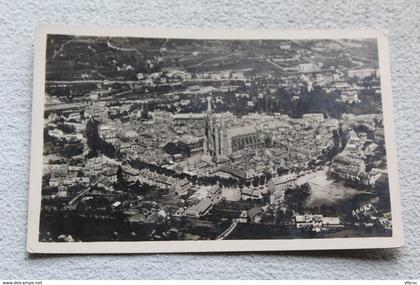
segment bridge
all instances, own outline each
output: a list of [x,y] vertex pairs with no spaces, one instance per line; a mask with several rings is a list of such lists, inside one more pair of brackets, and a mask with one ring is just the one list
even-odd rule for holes
[[77,202],[86,194],[92,189],[90,187],[86,189],[81,192],[77,195],[71,200],[69,201],[68,206],[70,208],[71,208],[75,209],[77,205],[76,202]]
[[235,229],[238,224],[238,221],[237,220],[233,220],[232,224],[222,233],[218,236],[217,236],[216,240],[223,240],[230,235],[233,230]]

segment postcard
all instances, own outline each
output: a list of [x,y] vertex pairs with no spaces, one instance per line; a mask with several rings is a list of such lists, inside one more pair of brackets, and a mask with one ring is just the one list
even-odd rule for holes
[[392,103],[390,66],[386,33],[370,30],[223,30],[122,28],[44,25],[36,30],[27,251],[33,253],[123,253],[319,250],[399,247],[403,245],[403,236]]

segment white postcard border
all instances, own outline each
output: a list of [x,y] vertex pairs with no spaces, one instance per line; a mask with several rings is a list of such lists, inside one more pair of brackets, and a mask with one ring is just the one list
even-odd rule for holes
[[[27,252],[32,253],[85,254],[94,253],[144,253],[209,252],[313,250],[356,249],[379,248],[393,248],[402,246],[404,242],[400,201],[400,192],[398,180],[398,170],[392,99],[391,75],[387,35],[383,32],[368,29],[364,30],[226,30],[180,29],[122,28],[50,25],[42,25],[37,28],[35,39],[34,58],[31,154],[27,238]],[[97,36],[161,38],[206,39],[319,39],[376,38],[378,42],[378,49],[381,85],[386,151],[387,155],[393,230],[391,237],[337,238],[313,239],[281,239],[239,240],[185,241],[140,241],[130,242],[126,241],[57,243],[39,242],[39,228],[41,204],[42,171],[43,151],[43,116],[44,112],[46,40],[48,34],[59,34]]]

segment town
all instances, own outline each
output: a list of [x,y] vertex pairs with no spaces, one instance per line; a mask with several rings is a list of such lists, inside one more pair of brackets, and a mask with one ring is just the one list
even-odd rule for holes
[[376,42],[372,40],[259,41],[133,39],[121,39],[49,35],[47,50],[47,70],[44,121],[44,160],[40,233],[40,241],[105,241],[272,239],[388,236],[392,234],[386,152]]

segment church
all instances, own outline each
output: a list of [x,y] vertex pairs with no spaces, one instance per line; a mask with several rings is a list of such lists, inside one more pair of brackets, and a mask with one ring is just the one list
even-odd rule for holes
[[252,125],[240,126],[229,126],[229,123],[225,119],[223,114],[219,115],[213,114],[211,104],[211,97],[207,97],[208,101],[207,113],[205,119],[205,131],[203,145],[204,154],[210,156],[215,164],[221,164],[229,160],[229,157],[236,152],[241,151],[251,150],[263,147],[263,143],[260,138],[256,127]]

